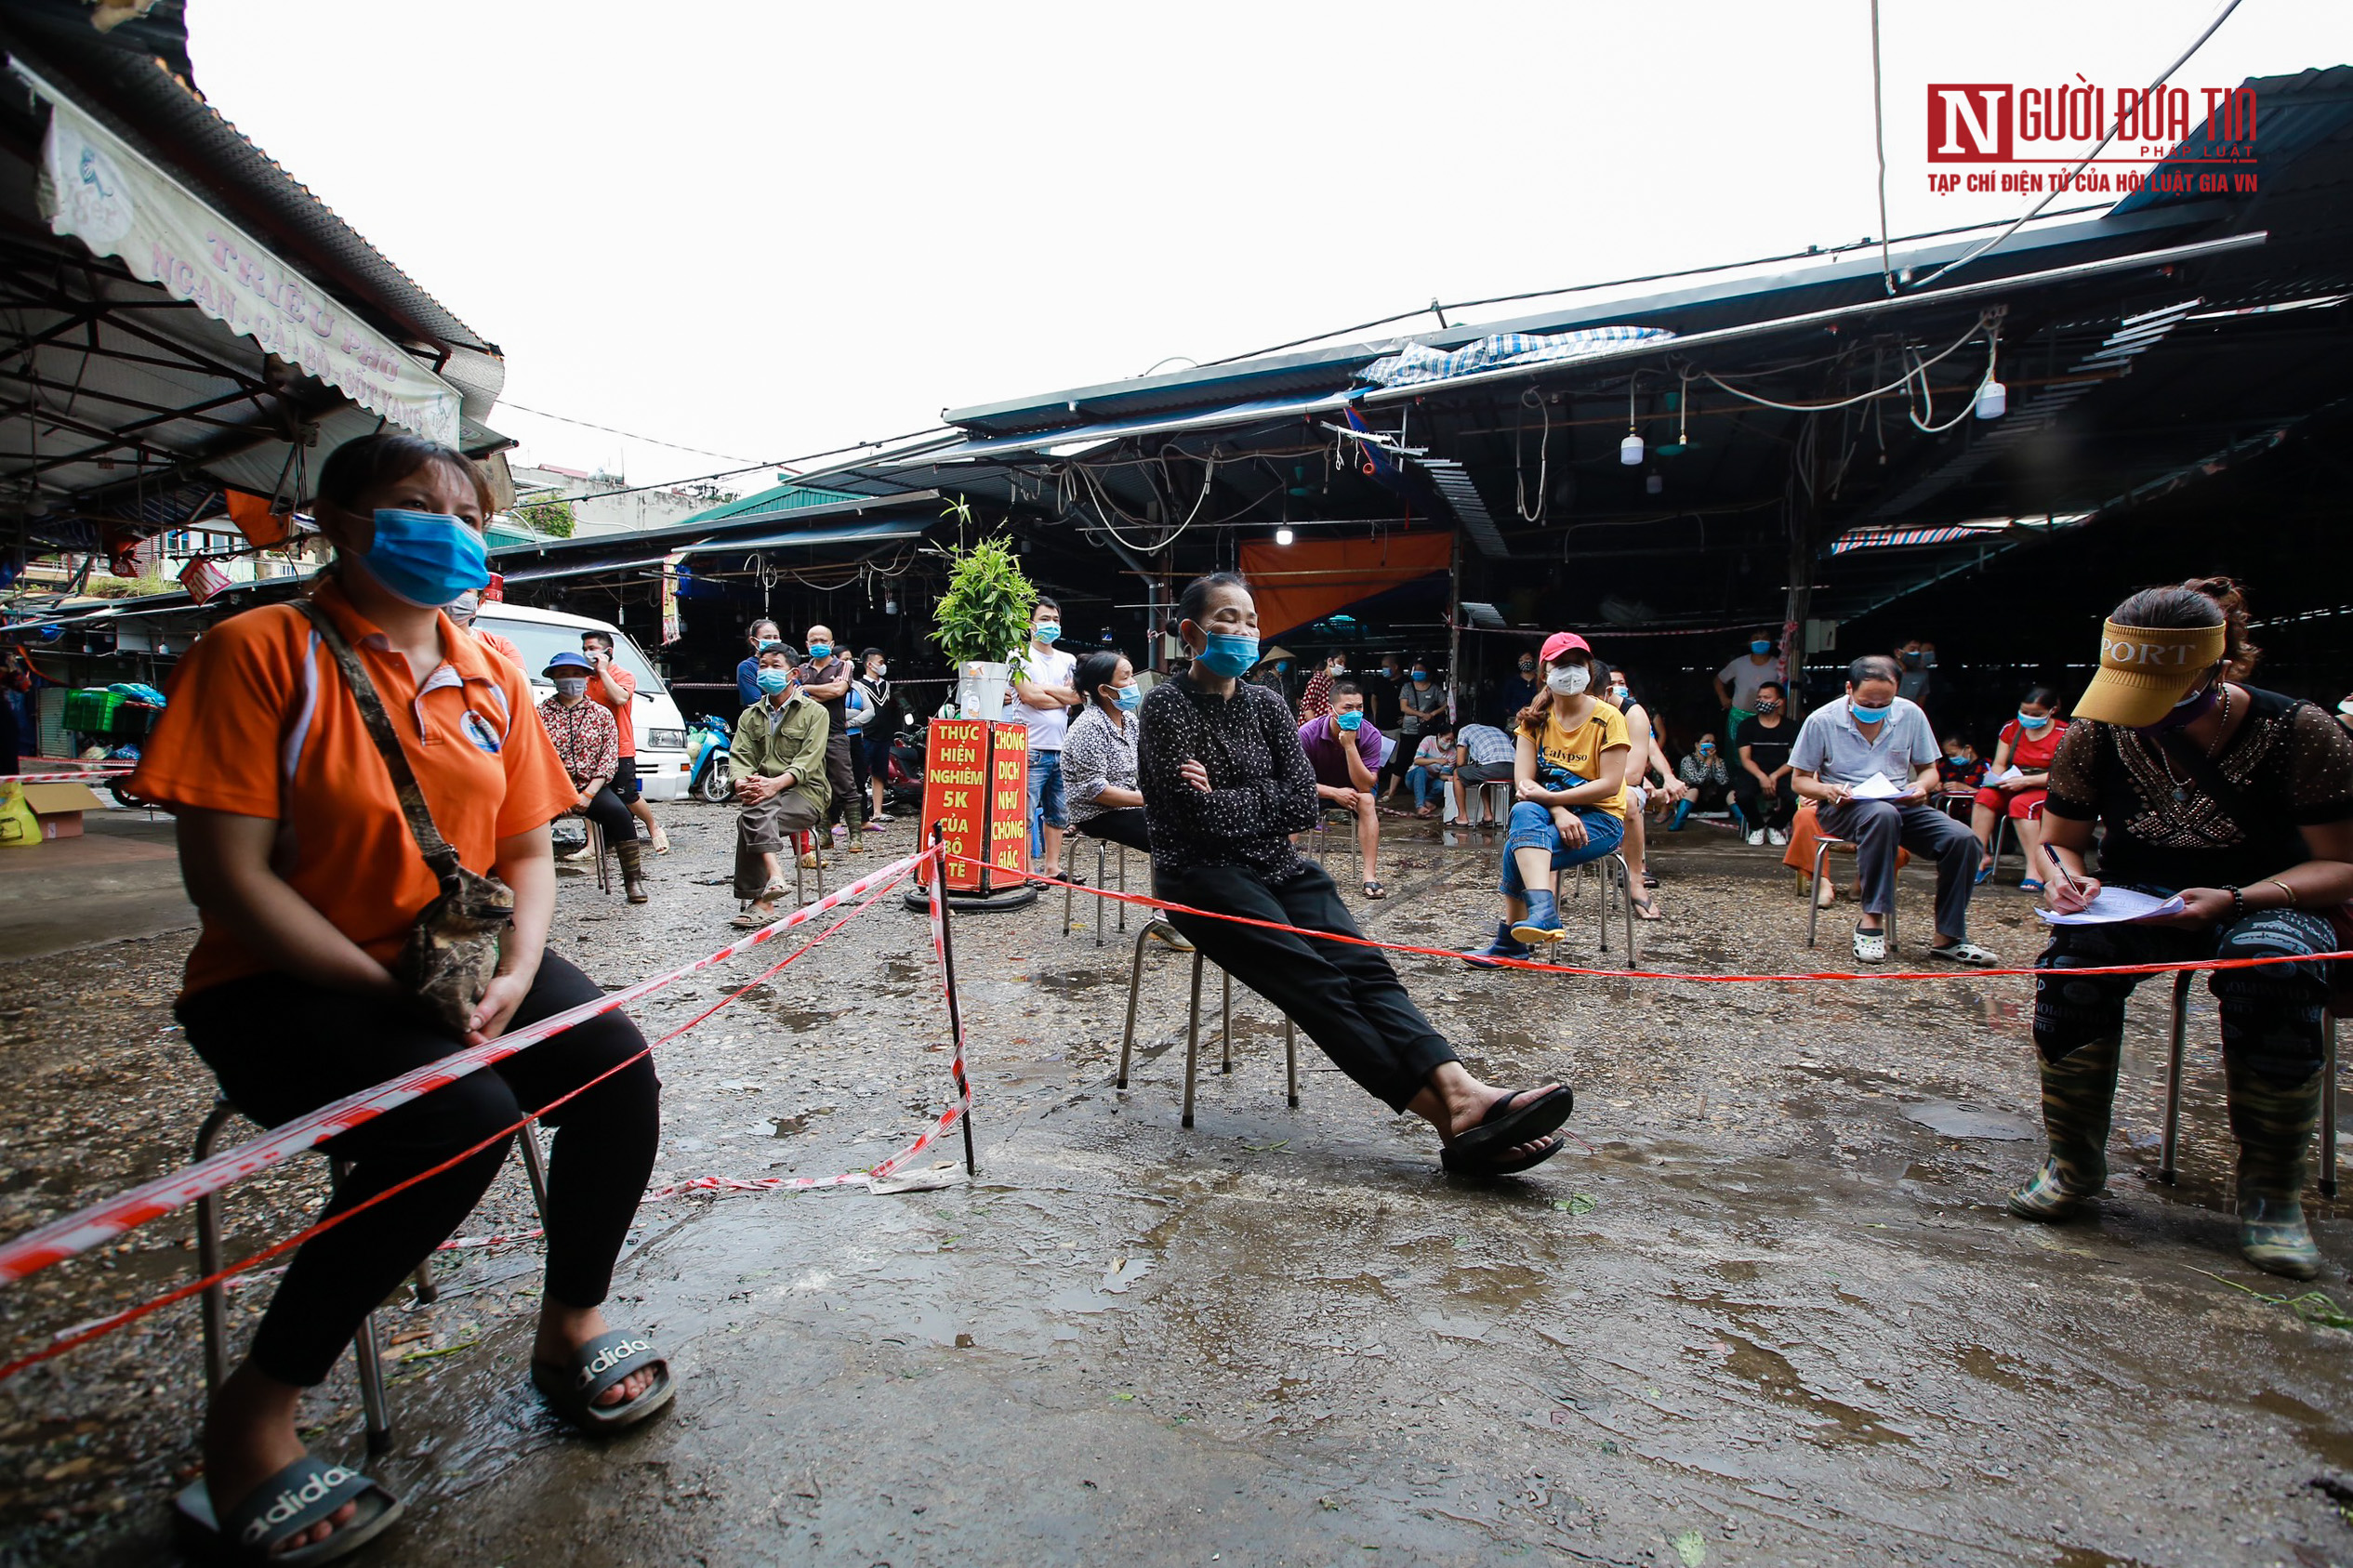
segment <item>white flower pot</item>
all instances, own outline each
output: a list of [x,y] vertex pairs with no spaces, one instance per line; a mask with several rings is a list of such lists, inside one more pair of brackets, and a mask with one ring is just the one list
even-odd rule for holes
[[1002,718],[1011,679],[1011,665],[1003,663],[966,662],[958,666],[958,705],[966,718],[996,721]]

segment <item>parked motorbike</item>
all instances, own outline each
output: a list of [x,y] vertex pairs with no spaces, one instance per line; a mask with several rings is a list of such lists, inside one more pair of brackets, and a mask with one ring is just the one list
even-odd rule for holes
[[689,748],[691,753],[690,793],[708,803],[722,804],[732,797],[731,729],[726,719],[717,715],[708,715],[695,720],[689,730]]

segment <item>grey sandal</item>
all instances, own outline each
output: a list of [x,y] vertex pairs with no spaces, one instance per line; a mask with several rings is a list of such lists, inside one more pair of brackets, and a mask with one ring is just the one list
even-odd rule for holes
[[[218,1516],[206,1482],[200,1478],[178,1493],[174,1503],[178,1527],[201,1548],[243,1562],[298,1568],[336,1561],[364,1546],[401,1517],[404,1504],[380,1483],[361,1472],[306,1455],[261,1483],[221,1521]],[[351,1522],[336,1528],[325,1540],[284,1553],[272,1550],[280,1543],[325,1521],[346,1504],[356,1504],[358,1510]]]
[[[532,1364],[532,1381],[558,1415],[588,1432],[607,1433],[637,1424],[669,1404],[676,1391],[665,1357],[657,1352],[651,1339],[621,1331],[601,1335],[582,1346],[563,1367],[535,1360]],[[597,1397],[649,1365],[656,1374],[653,1386],[637,1398],[614,1405],[597,1405]]]

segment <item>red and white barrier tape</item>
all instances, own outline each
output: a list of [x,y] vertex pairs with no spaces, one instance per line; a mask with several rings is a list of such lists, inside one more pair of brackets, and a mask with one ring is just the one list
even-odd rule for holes
[[[1029,871],[1023,876],[1046,887],[1073,887],[1077,892],[1159,910],[1284,932],[1323,942],[1339,942],[1468,964],[1592,978],[1724,984],[1800,982],[1912,981],[1964,981],[2003,977],[2023,977],[2053,972],[2035,968],[1973,968],[1963,966],[1933,971],[1893,970],[1708,974],[1691,972],[1583,968],[1507,957],[1475,957],[1459,951],[1388,942],[1194,907],[1143,895],[1095,888]],[[2069,977],[2208,971],[2353,959],[2353,950],[2226,959],[2205,959],[2135,965],[2070,966],[2064,971]],[[946,858],[979,867],[990,863],[946,850]]]
[[113,779],[126,776],[134,770],[128,767],[115,769],[88,769],[72,771],[32,773],[0,774],[0,783],[85,782]]
[[474,1047],[326,1105],[234,1148],[0,1244],[0,1285],[19,1280],[202,1198],[395,1108],[595,1017],[629,1005],[690,975],[722,962],[904,876],[932,850],[890,863],[709,955]]
[[[745,984],[632,1055],[486,1138],[345,1209],[332,1214],[243,1259],[131,1307],[60,1333],[46,1346],[0,1364],[0,1381],[5,1381],[34,1364],[60,1355],[217,1285],[229,1288],[258,1264],[284,1253],[506,1140],[556,1109],[652,1054],[654,1049],[681,1035],[798,960],[864,911],[922,860],[935,860],[936,849],[874,874],[884,879],[864,902]],[[842,890],[845,897],[875,880],[871,877]]]

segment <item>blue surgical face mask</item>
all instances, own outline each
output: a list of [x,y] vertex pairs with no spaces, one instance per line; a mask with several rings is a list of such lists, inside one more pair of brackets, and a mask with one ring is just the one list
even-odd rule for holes
[[1774,646],[1769,640],[1756,639],[1750,644],[1750,650],[1752,654],[1759,655],[1770,654]]
[[1702,757],[1712,756],[1717,748],[1712,744],[1708,743],[1702,743],[1696,748],[1699,755]]
[[1947,761],[1957,767],[1965,767],[1971,759],[1965,753],[1955,753],[1947,755]]
[[812,641],[807,648],[807,657],[813,661],[824,660],[830,657],[832,651],[831,643],[823,641]]
[[486,586],[490,579],[483,536],[457,516],[380,507],[374,512],[374,536],[368,550],[356,558],[371,576],[396,598],[421,608],[439,608],[454,602],[468,590]]
[[1429,679],[1429,671],[1425,668],[1417,666],[1411,672],[1411,679],[1418,683],[1426,683]]
[[1334,719],[1335,727],[1343,731],[1354,732],[1360,729],[1363,722],[1363,713],[1357,710],[1352,710],[1335,715]]
[[1260,639],[1255,636],[1215,633],[1208,633],[1205,646],[1196,660],[1214,675],[1226,679],[1237,679],[1256,665],[1260,656]]
[[1062,628],[1058,623],[1039,623],[1034,628],[1034,635],[1037,640],[1042,644],[1050,645],[1058,640]]
[[1113,688],[1117,705],[1122,712],[1132,713],[1139,708],[1143,696],[1141,688],[1131,683]]
[[2017,721],[2028,730],[2038,731],[2048,726],[2052,721],[2051,716],[2030,717],[2021,710],[2017,715]]
[[1885,720],[1892,711],[1892,705],[1874,708],[1867,707],[1856,702],[1850,697],[1849,702],[1851,713],[1857,723],[1877,723]]
[[784,692],[791,683],[791,678],[788,672],[774,668],[761,668],[756,676],[757,686],[764,694],[772,696]]

